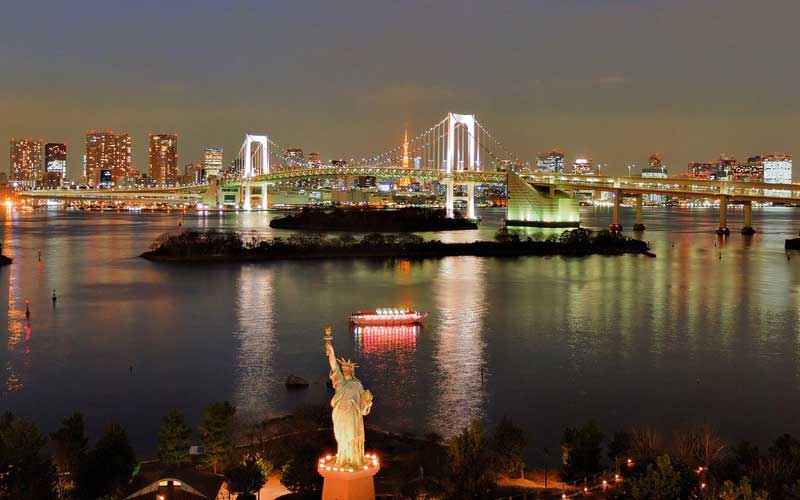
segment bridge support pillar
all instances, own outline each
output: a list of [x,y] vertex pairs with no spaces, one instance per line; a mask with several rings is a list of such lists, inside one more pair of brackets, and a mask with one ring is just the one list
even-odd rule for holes
[[752,226],[752,201],[744,201],[744,226],[741,231],[741,234],[746,235],[752,235],[756,233],[755,229]]
[[716,234],[721,235],[729,235],[730,231],[727,225],[727,212],[728,196],[724,195],[720,197],[719,204],[719,226],[716,230]]
[[609,227],[610,231],[618,233],[622,231],[622,226],[620,223],[619,213],[620,209],[620,204],[622,196],[622,190],[615,190],[614,193],[613,219],[613,221]]
[[251,187],[249,183],[243,183],[243,191],[244,189],[243,198],[243,209],[247,211],[251,211]]
[[642,195],[640,194],[636,196],[636,221],[633,227],[633,231],[645,231],[647,227],[643,222],[642,205]]
[[263,210],[267,210],[268,208],[268,188],[267,184],[261,184],[261,209]]
[[475,182],[467,183],[467,217],[470,219],[476,219],[475,196]]
[[452,178],[449,178],[445,180],[446,193],[445,204],[446,213],[446,217],[453,218],[454,214],[454,182]]

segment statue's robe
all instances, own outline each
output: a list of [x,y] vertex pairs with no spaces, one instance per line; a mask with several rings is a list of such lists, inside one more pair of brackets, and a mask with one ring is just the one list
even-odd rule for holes
[[334,432],[338,447],[337,457],[335,465],[342,468],[360,469],[365,465],[364,450],[365,435],[364,431],[363,414],[369,409],[362,407],[362,397],[366,391],[359,380],[354,377],[348,380],[344,377],[338,363],[336,367],[329,374],[336,392],[331,401]]

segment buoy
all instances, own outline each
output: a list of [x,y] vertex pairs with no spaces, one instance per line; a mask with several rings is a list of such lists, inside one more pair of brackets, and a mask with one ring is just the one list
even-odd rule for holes
[[52,299],[53,305],[55,305],[57,300],[56,291],[54,288],[52,294]]
[[25,312],[26,318],[29,318],[31,313],[30,314],[29,301],[28,299],[25,300],[26,308]]
[[38,261],[41,262],[42,258],[42,252],[40,248],[38,251]]

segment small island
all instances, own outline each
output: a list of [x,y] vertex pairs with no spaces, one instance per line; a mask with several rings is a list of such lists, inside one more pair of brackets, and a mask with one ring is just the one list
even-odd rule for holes
[[426,240],[415,234],[386,235],[372,232],[359,240],[347,233],[337,238],[329,238],[319,233],[296,233],[286,239],[280,238],[260,240],[255,237],[245,241],[240,234],[213,231],[203,232],[188,232],[175,235],[165,234],[155,241],[150,250],[140,256],[151,261],[182,263],[231,262],[315,259],[370,258],[405,258],[418,259],[456,256],[509,257],[561,255],[570,256],[638,254],[652,255],[646,242],[626,237],[606,231],[593,232],[582,228],[566,231],[560,235],[525,237],[501,227],[493,241],[478,241],[466,243],[446,243],[436,240]]
[[458,216],[448,219],[444,210],[408,207],[395,210],[381,210],[369,208],[337,208],[331,209],[305,208],[298,214],[275,219],[270,222],[270,227],[280,229],[323,231],[386,232],[408,232],[462,230],[473,230],[478,228],[477,222]]

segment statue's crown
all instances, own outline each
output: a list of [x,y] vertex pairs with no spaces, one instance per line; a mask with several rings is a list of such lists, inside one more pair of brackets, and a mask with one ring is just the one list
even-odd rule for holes
[[345,367],[349,368],[354,369],[359,366],[357,364],[351,361],[344,358],[339,358],[337,360],[340,366],[340,367],[345,368]]

